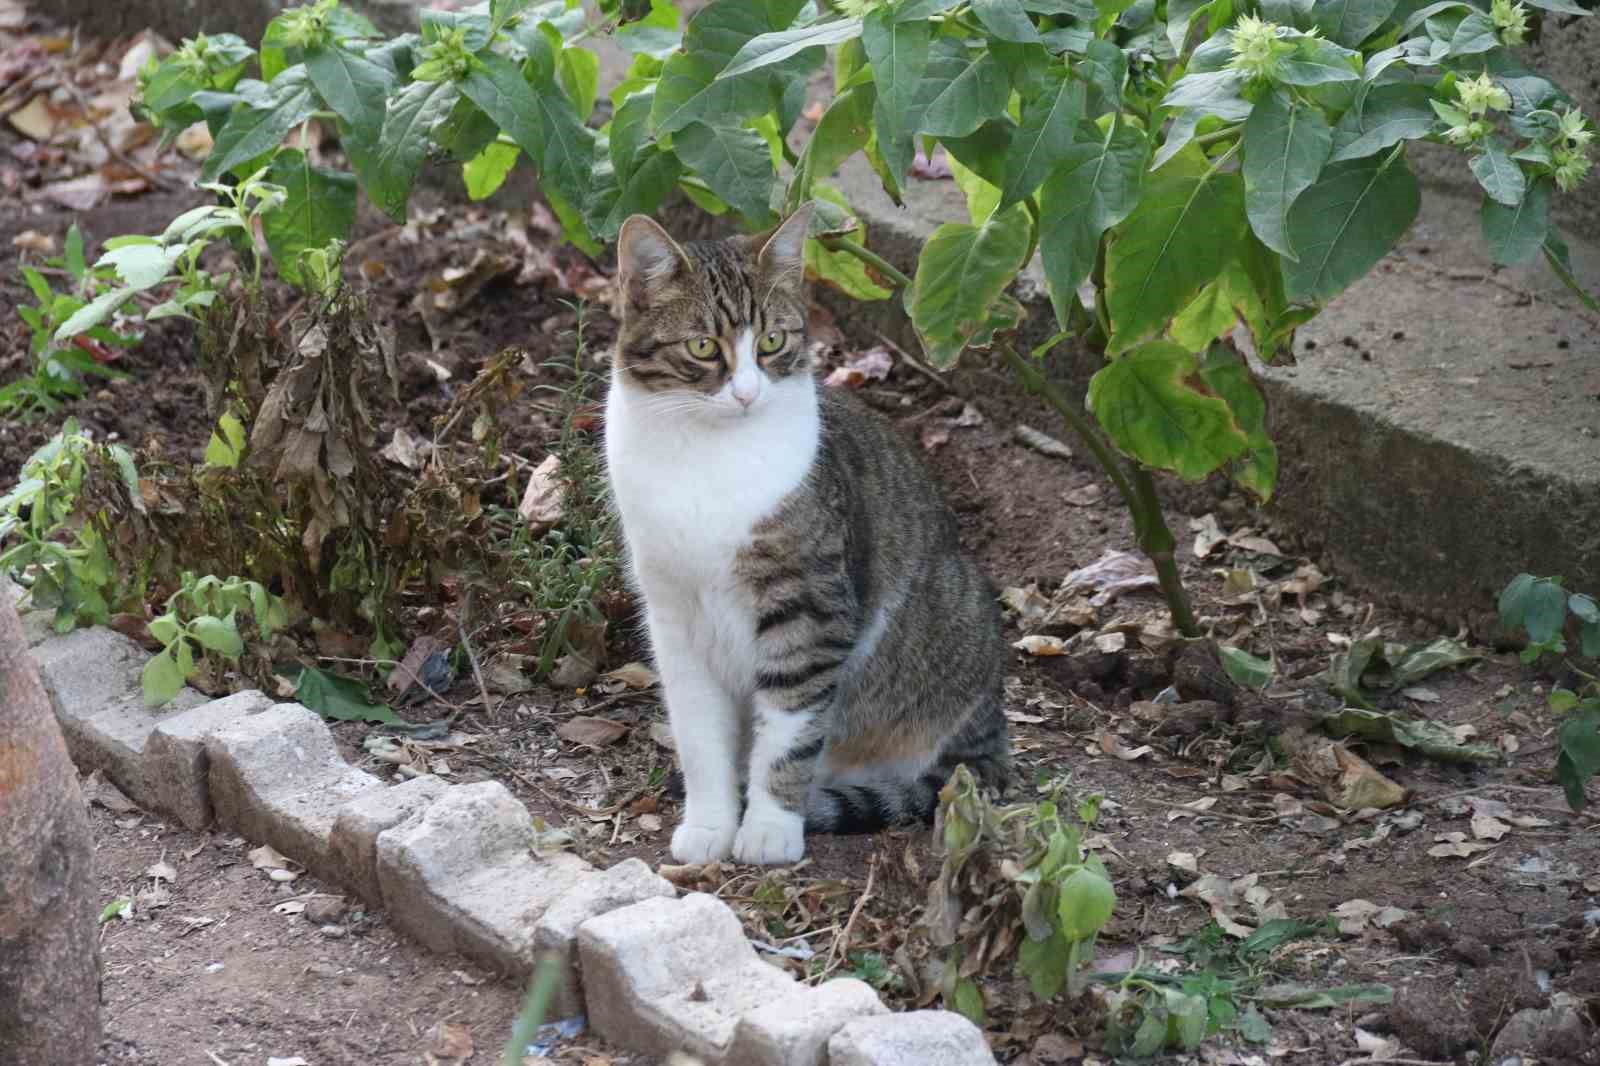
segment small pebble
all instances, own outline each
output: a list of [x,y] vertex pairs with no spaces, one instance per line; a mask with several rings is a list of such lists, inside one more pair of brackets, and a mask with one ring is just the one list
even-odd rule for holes
[[320,926],[319,932],[325,937],[332,939],[343,939],[348,933],[348,928],[342,925],[331,924]]

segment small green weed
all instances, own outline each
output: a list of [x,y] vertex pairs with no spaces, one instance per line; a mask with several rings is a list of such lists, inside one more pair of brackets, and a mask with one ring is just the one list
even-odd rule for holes
[[225,580],[212,575],[198,577],[185,571],[180,588],[167,599],[167,611],[147,624],[150,634],[164,646],[146,665],[142,674],[144,698],[153,707],[170,701],[200,669],[194,653],[213,654],[236,662],[247,647],[240,626],[242,613],[252,619],[261,638],[266,639],[289,622],[285,603],[259,583],[232,576]]

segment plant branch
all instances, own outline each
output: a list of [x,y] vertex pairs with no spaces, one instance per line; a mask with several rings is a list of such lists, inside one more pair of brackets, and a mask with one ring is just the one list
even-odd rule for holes
[[844,252],[854,256],[878,272],[897,287],[903,288],[912,285],[912,279],[886,260],[856,242],[838,237],[823,237],[818,240],[829,251]]
[[1086,417],[1041,374],[1037,367],[1031,365],[1010,346],[1001,344],[999,348],[1012,368],[1016,371],[1027,389],[1041,398],[1058,413],[1090,450],[1096,462],[1111,479],[1130,511],[1137,512],[1137,497],[1120,461],[1112,452]]

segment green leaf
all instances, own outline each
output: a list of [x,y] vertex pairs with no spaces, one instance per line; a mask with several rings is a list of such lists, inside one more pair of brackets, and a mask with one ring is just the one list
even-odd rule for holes
[[1457,24],[1445,54],[1450,57],[1456,57],[1479,54],[1491,51],[1501,46],[1495,25],[1487,12],[1473,11]]
[[928,64],[927,76],[917,94],[917,132],[944,138],[971,136],[984,122],[1004,114],[1010,91],[1009,81],[1003,66],[987,51],[971,62],[962,48],[941,40],[943,47],[935,48]]
[[151,636],[163,645],[168,645],[179,636],[181,629],[180,625],[172,614],[168,613],[154,618],[146,625]]
[[1585,786],[1588,780],[1600,773],[1600,705],[1591,700],[1566,716],[1558,726],[1556,733],[1558,755],[1555,770],[1556,779],[1562,786],[1570,808],[1575,812],[1584,809],[1586,803]]
[[1298,198],[1290,212],[1286,232],[1289,243],[1301,254],[1298,262],[1283,262],[1284,288],[1290,300],[1324,305],[1367,272],[1392,248],[1417,215],[1420,204],[1419,186],[1397,148],[1386,156],[1330,164],[1318,180]]
[[[237,416],[230,409],[220,416],[217,427],[213,432],[204,453],[205,465],[228,469],[236,468],[243,454],[246,438],[244,426]],[[167,643],[167,638],[158,638]]]
[[1524,626],[1527,612],[1532,600],[1533,589],[1540,579],[1529,573],[1520,573],[1512,579],[1501,593],[1496,604],[1500,621],[1503,626],[1512,629]]
[[1501,204],[1514,208],[1520,205],[1527,191],[1526,178],[1520,166],[1508,156],[1504,148],[1497,140],[1491,138],[1485,143],[1484,150],[1472,158],[1470,166],[1480,185],[1491,199]]
[[1234,463],[1230,473],[1234,481],[1256,495],[1263,503],[1269,501],[1275,489],[1279,466],[1277,449],[1267,432],[1265,400],[1257,387],[1247,362],[1227,345],[1213,344],[1200,368],[1201,378],[1228,406],[1236,422],[1246,435],[1248,450],[1246,456]]
[[419,168],[428,148],[433,128],[448,116],[459,98],[460,90],[453,82],[412,82],[389,100],[378,144],[363,175],[367,193],[372,202],[397,222],[405,221],[407,203]]
[[189,625],[189,632],[206,650],[215,652],[234,659],[244,651],[243,641],[230,614],[226,619],[208,615],[197,616]]
[[463,179],[470,199],[476,201],[485,199],[498,190],[514,167],[521,151],[517,146],[494,142],[485,147],[477,156],[463,164]]
[[1198,1046],[1206,1034],[1209,1015],[1206,999],[1199,995],[1184,992],[1175,988],[1168,988],[1164,990],[1169,1017],[1169,1034],[1175,1037],[1177,1045],[1185,1049],[1192,1049]]
[[1052,81],[1047,90],[1024,105],[1022,122],[1011,141],[1005,164],[1005,183],[1002,189],[1001,206],[1008,206],[1030,195],[1065,156],[1075,140],[1079,124],[1085,113],[1085,85],[1068,77],[1064,71]]
[[70,276],[75,280],[81,280],[87,272],[84,253],[84,244],[81,232],[75,221],[69,227],[64,244],[64,264]]
[[235,105],[215,139],[214,145],[201,170],[201,181],[214,181],[221,175],[278,147],[290,130],[310,117],[316,107],[316,96],[304,65],[297,65],[282,72],[269,84],[263,106],[255,106],[245,102]]
[[1247,214],[1254,233],[1267,247],[1292,260],[1298,258],[1286,237],[1286,218],[1296,199],[1315,182],[1331,152],[1331,130],[1318,108],[1301,105],[1280,92],[1272,92],[1257,103],[1244,127],[1242,146],[1244,153],[1243,173]]
[[101,911],[98,918],[98,923],[102,925],[112,920],[122,916],[133,908],[133,902],[130,898],[122,897],[109,902]]
[[539,166],[541,180],[551,185],[569,201],[580,203],[586,198],[593,159],[594,139],[565,98],[550,91],[535,92],[512,61],[502,56],[490,54],[478,57],[479,64],[460,84],[461,92],[481,107]]
[[770,110],[772,105],[769,95],[756,79],[717,81],[714,67],[702,57],[691,53],[679,53],[670,57],[663,68],[654,96],[652,119],[658,134],[672,134],[694,120],[737,123]]
[[1459,742],[1451,730],[1437,722],[1353,707],[1348,707],[1323,717],[1323,727],[1332,735],[1340,737],[1355,736],[1374,742],[1400,745],[1440,761],[1491,763],[1500,759],[1499,751],[1490,745]]
[[1000,190],[952,156],[949,161],[953,180],[962,191],[967,205],[969,221],[979,226],[988,219],[1000,205]]
[[1569,251],[1559,232],[1552,227],[1546,237],[1542,246],[1542,250],[1548,263],[1555,274],[1580,301],[1589,310],[1600,313],[1600,303],[1578,283],[1571,264]]
[[983,994],[971,977],[958,977],[955,983],[953,1000],[948,1006],[964,1016],[975,1025],[982,1026],[985,1020],[985,1010]]
[[834,45],[862,36],[863,24],[859,18],[821,20],[802,27],[761,34],[747,41],[732,58],[728,66],[717,75],[718,80],[743,74],[782,62],[807,48]]
[[768,143],[758,132],[745,128],[719,128],[695,121],[674,135],[673,146],[682,162],[704,180],[713,192],[756,225],[763,225],[771,218],[770,195],[775,175]]
[[817,124],[801,153],[798,167],[787,198],[790,208],[796,207],[808,198],[810,189],[816,181],[834,173],[846,158],[865,147],[871,135],[872,118],[876,96],[875,86],[870,83],[852,87],[837,95]]
[[972,10],[984,27],[994,36],[1002,40],[1023,43],[1033,43],[1039,41],[1039,35],[1020,0],[972,0]]
[[274,261],[284,279],[298,286],[305,282],[300,261],[302,253],[326,247],[331,241],[347,239],[355,220],[357,183],[354,174],[312,166],[304,153],[296,149],[284,149],[274,157],[268,171],[267,180],[285,187],[287,197],[279,208],[264,215],[261,221],[262,231]]
[[930,25],[923,21],[893,23],[889,9],[877,8],[864,21],[861,42],[872,67],[877,94],[874,112],[879,146],[896,184],[902,184],[913,155],[912,144],[914,104],[929,58]]
[[1357,48],[1393,14],[1398,4],[1397,0],[1315,0],[1310,10],[1313,22],[1330,39],[1336,43],[1351,48]]
[[317,668],[305,668],[298,679],[294,695],[296,701],[326,718],[342,721],[362,721],[391,724],[405,724],[386,704],[371,702],[365,685],[355,680],[330,673]]
[[1031,225],[1028,213],[1021,204],[996,212],[982,225],[948,223],[941,225],[923,247],[912,285],[905,296],[912,323],[932,364],[940,369],[952,366],[964,349],[986,331],[991,332],[997,303],[1009,314],[1009,306],[999,301],[1005,288],[1022,267],[1028,248]]
[[1600,606],[1593,597],[1582,593],[1570,595],[1568,602],[1568,610],[1583,623],[1593,623],[1600,622]]
[[1427,85],[1412,83],[1390,83],[1371,87],[1359,105],[1346,111],[1333,131],[1333,149],[1329,162],[1363,158],[1384,150],[1404,139],[1418,139],[1431,130],[1436,120],[1430,103],[1431,89]]
[[147,240],[136,243],[121,244],[105,252],[96,262],[96,267],[111,267],[121,279],[134,291],[143,291],[158,285],[168,277],[173,266],[186,250],[184,244],[165,246]]
[[1035,996],[1044,1001],[1054,998],[1065,985],[1069,960],[1069,941],[1058,931],[1054,931],[1048,939],[1040,941],[1025,937],[1017,948],[1017,968],[1028,981]]
[[159,706],[166,703],[176,696],[184,687],[186,676],[173,656],[170,647],[159,652],[146,663],[141,674],[143,696],[147,706]]
[[[893,290],[884,287],[872,279],[862,261],[847,252],[831,251],[815,240],[806,241],[804,256],[808,274],[838,289],[856,300],[880,300],[893,296]],[[850,214],[850,207],[844,196],[831,186],[819,182],[813,186],[811,194],[815,199],[831,203]],[[859,223],[845,237],[865,247],[867,230]]]
[[1539,250],[1550,230],[1551,180],[1542,177],[1534,180],[1519,204],[1509,207],[1485,196],[1480,215],[1483,235],[1495,264],[1506,266],[1515,265],[1527,260]]
[[1389,683],[1396,688],[1414,684],[1440,670],[1466,664],[1481,657],[1450,638],[1440,637],[1420,647],[1408,649],[1400,659],[1393,664]]
[[1229,677],[1242,687],[1258,690],[1265,688],[1271,681],[1275,673],[1273,663],[1269,660],[1260,659],[1238,648],[1222,644],[1218,649],[1222,664]]
[[1114,121],[1105,133],[1090,123],[1067,150],[1040,190],[1040,251],[1049,289],[1059,322],[1064,325],[1079,288],[1090,276],[1103,232],[1123,221],[1137,205],[1149,149],[1144,132],[1131,125]]
[[1149,466],[1170,470],[1189,480],[1198,480],[1246,452],[1250,442],[1224,400],[1214,394],[1199,375],[1196,357],[1175,343],[1155,340],[1115,358],[1092,377],[1086,402],[1118,448]]
[[1117,112],[1122,106],[1122,87],[1128,73],[1128,54],[1111,42],[1097,38],[1089,42],[1074,71],[1095,93],[1090,99],[1091,115],[1104,111]]
[[1316,86],[1331,83],[1360,81],[1360,55],[1328,41],[1304,36],[1295,40],[1296,51],[1280,60],[1278,79],[1284,84],[1302,86]]
[[1133,213],[1115,230],[1106,258],[1106,297],[1113,329],[1107,353],[1121,352],[1161,331],[1231,259],[1246,228],[1243,184],[1238,174],[1214,169],[1196,149],[1187,148],[1153,176]]
[[597,235],[606,240],[613,239],[628,216],[635,213],[654,214],[676,185],[683,168],[676,155],[651,143],[642,151],[632,172],[619,190],[615,202],[609,206],[605,220],[596,227]]
[[103,293],[71,315],[59,326],[51,339],[57,344],[62,346],[79,334],[89,330],[109,317],[138,291],[131,287],[121,287]]
[[580,48],[564,48],[557,62],[557,71],[562,87],[573,107],[575,114],[581,125],[592,112],[598,95],[599,85],[599,60],[596,53]]
[[1568,595],[1558,584],[1548,579],[1540,579],[1528,590],[1523,623],[1529,637],[1534,643],[1546,644],[1554,640],[1560,633],[1565,623]]
[[350,131],[361,144],[374,147],[378,142],[384,122],[384,103],[395,87],[395,77],[389,70],[340,45],[311,48],[304,63],[311,82],[323,99],[350,127]]

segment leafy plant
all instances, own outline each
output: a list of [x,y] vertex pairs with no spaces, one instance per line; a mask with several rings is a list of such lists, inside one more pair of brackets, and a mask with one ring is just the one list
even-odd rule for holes
[[[1581,655],[1591,661],[1600,658],[1600,609],[1591,595],[1565,592],[1559,577],[1539,578],[1524,572],[1513,579],[1502,593],[1498,604],[1501,623],[1508,629],[1525,633],[1529,642],[1520,654],[1523,662],[1531,665],[1547,653],[1565,654],[1569,651],[1564,634],[1569,612],[1579,633]],[[1586,803],[1585,784],[1600,773],[1600,678],[1568,662],[1569,668],[1583,681],[1576,691],[1562,686],[1552,690],[1548,700],[1551,711],[1562,716],[1556,730],[1557,760],[1554,772],[1573,811],[1582,810]]]
[[130,346],[138,341],[138,334],[122,332],[102,323],[58,341],[57,330],[87,304],[94,301],[111,288],[111,269],[85,265],[83,237],[75,223],[69,228],[62,256],[46,259],[44,265],[65,273],[67,284],[64,292],[56,292],[44,274],[25,264],[20,271],[36,303],[17,306],[17,313],[30,330],[31,373],[0,388],[0,413],[26,416],[57,411],[64,401],[83,395],[83,377],[89,375],[114,379],[124,375],[105,364],[114,357],[112,349]]
[[[1521,2],[1469,0],[1208,0],[840,0],[818,9],[802,0],[713,0],[684,26],[673,3],[603,0],[595,23],[576,0],[491,0],[461,12],[422,11],[419,31],[389,40],[331,0],[279,14],[254,53],[236,38],[197,39],[142,73],[144,111],[169,134],[204,120],[216,144],[202,175],[208,181],[266,170],[287,192],[266,241],[285,276],[296,281],[298,250],[349,236],[357,190],[399,220],[426,160],[454,159],[471,197],[489,196],[519,162],[532,165],[569,238],[594,253],[629,213],[655,211],[676,189],[712,213],[732,212],[753,229],[807,200],[817,203],[809,270],[860,299],[900,295],[930,362],[949,368],[967,348],[996,347],[1087,441],[1134,516],[1139,545],[1152,558],[1181,632],[1195,634],[1150,471],[1197,479],[1224,470],[1262,499],[1272,494],[1278,461],[1250,368],[1227,340],[1241,325],[1263,359],[1287,349],[1296,328],[1376,264],[1415,219],[1421,192],[1406,162],[1406,145],[1421,139],[1460,148],[1484,193],[1479,224],[1496,262],[1510,264],[1541,254],[1586,304],[1549,208],[1586,178],[1593,129],[1561,89],[1512,55],[1528,36],[1530,12]],[[828,176],[860,152],[898,202],[916,150],[944,147],[967,199],[968,218],[946,220],[927,242],[911,277],[877,256]],[[1006,290],[1039,249],[1060,333],[1028,359],[1011,353],[1006,337],[1020,325],[1023,308]],[[1108,358],[1087,392],[1093,420],[1046,384],[1035,363],[1073,333],[1104,347]],[[588,126],[598,95],[598,62],[581,42],[604,32],[634,56],[604,124]],[[351,170],[316,167],[289,142],[292,131],[313,116],[335,123]],[[808,84],[831,50],[835,95],[806,141],[790,147]],[[1571,0],[1528,0],[1535,8],[1582,16]]]
[[60,432],[24,462],[18,484],[0,499],[0,572],[21,575],[36,606],[55,609],[54,625],[58,632],[67,632],[80,622],[101,623],[109,617],[116,572],[102,532],[80,516],[80,493],[97,459],[114,467],[125,485],[137,494],[137,476],[131,454],[119,444],[99,445],[81,431],[71,418]]
[[[1039,803],[998,807],[989,802],[966,767],[959,767],[941,793],[935,831],[944,855],[922,922],[923,933],[938,956],[938,984],[947,1005],[981,1024],[985,1011],[983,992],[973,977],[1009,960],[1041,1000],[1065,992],[1071,999],[1081,995],[1098,933],[1110,918],[1117,898],[1103,863],[1084,849],[1079,827],[1063,809],[1060,789]],[[1094,813],[1094,802],[1079,808],[1080,816]]]
[[288,623],[286,604],[257,582],[234,577],[222,579],[210,574],[200,577],[185,572],[181,587],[168,598],[165,613],[148,622],[148,631],[164,647],[146,663],[141,676],[145,701],[154,707],[170,701],[200,669],[199,657],[211,654],[236,662],[245,650],[245,640],[240,628],[241,612],[253,620],[261,638],[268,638]]

